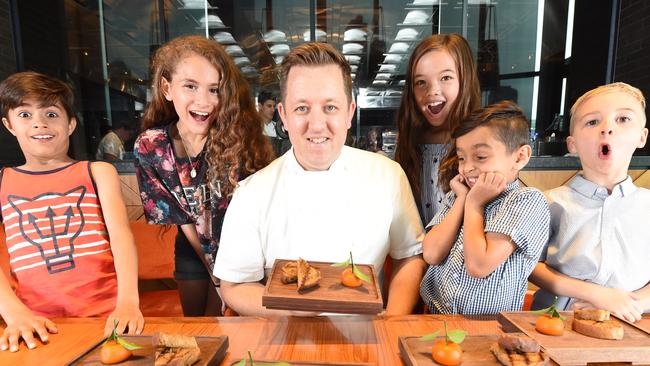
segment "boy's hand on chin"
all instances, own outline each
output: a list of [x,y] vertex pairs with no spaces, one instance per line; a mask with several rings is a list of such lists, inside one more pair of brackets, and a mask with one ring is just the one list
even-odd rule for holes
[[139,334],[142,332],[144,325],[144,319],[138,305],[118,305],[108,318],[105,325],[104,334],[106,336],[110,335],[113,331],[114,321],[117,321],[117,325],[116,330],[118,334],[124,334],[126,328],[128,327],[128,331],[126,334],[132,335]]
[[450,185],[451,190],[455,193],[457,199],[465,199],[466,196],[469,191],[469,187],[465,184],[465,179],[462,175],[458,174],[450,181],[449,185]]
[[635,322],[641,319],[643,311],[643,307],[640,301],[640,297],[634,293],[606,287],[601,287],[594,295],[594,302],[582,301],[576,302],[572,307],[573,310],[580,309],[602,309],[607,310],[618,317],[630,322]]
[[16,353],[19,349],[20,337],[24,340],[28,348],[32,349],[37,347],[37,343],[34,334],[35,332],[43,343],[48,343],[48,333],[58,333],[56,325],[50,320],[44,317],[35,315],[30,312],[21,313],[4,320],[6,320],[7,325],[0,337],[0,350],[4,351],[8,350]]
[[501,173],[490,172],[486,173],[481,173],[476,182],[467,195],[467,202],[474,205],[482,207],[496,197],[505,190],[507,183],[506,178]]

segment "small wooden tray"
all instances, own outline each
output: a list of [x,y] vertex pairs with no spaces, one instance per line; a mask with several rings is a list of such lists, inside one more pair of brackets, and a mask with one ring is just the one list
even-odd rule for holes
[[[229,344],[228,337],[224,335],[215,337],[201,336],[195,336],[201,352],[200,358],[193,366],[214,366],[218,365],[224,357]],[[152,344],[152,335],[131,336],[125,335],[120,337],[131,343],[141,346],[142,348],[133,351],[133,355],[126,361],[118,365],[130,365],[134,366],[141,365],[153,365],[155,356]],[[66,365],[101,365],[100,358],[100,350],[105,338]]]
[[309,262],[310,265],[320,270],[322,276],[319,286],[302,292],[298,292],[296,283],[286,284],[281,283],[281,269],[289,260],[276,259],[270,277],[267,281],[263,297],[263,306],[272,309],[358,314],[377,314],[383,311],[383,302],[376,271],[372,265],[356,264],[358,268],[370,276],[372,283],[364,282],[362,286],[355,288],[344,287],[340,282],[340,275],[344,269],[340,267],[333,267],[327,262]]
[[[462,363],[463,366],[501,366],[489,349],[492,344],[497,342],[498,335],[487,335],[485,336],[467,336],[461,344],[463,350]],[[399,336],[398,342],[401,357],[406,366],[416,366],[439,365],[432,358],[432,347],[436,340],[426,341],[420,341],[419,337],[410,337]]]
[[621,322],[624,328],[624,338],[620,340],[608,340],[595,338],[583,335],[572,330],[573,312],[560,312],[567,318],[564,320],[565,328],[562,336],[551,336],[542,334],[535,330],[535,322],[540,315],[530,312],[503,312],[498,315],[497,319],[505,332],[520,331],[537,340],[553,360],[562,365],[584,365],[588,363],[609,362],[629,362],[633,364],[648,364],[650,357],[650,335],[626,323]]
[[615,318],[630,325],[650,335],[650,318],[643,318],[637,322],[635,323],[628,322],[624,320],[617,317]]

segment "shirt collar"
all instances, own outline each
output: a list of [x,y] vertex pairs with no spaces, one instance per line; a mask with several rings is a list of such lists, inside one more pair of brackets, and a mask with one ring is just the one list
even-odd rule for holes
[[577,174],[569,183],[570,188],[587,197],[594,198],[598,198],[603,200],[610,196],[617,197],[623,197],[629,195],[637,189],[629,175],[624,181],[623,181],[613,187],[611,195],[608,192],[606,187],[597,184],[588,180],[581,174]]
[[298,162],[295,156],[294,149],[292,146],[285,154],[287,157],[287,165],[290,171],[296,174],[312,175],[319,174],[332,174],[329,172],[341,172],[345,170],[346,164],[349,159],[350,148],[344,145],[337,159],[333,163],[327,171],[308,171],[303,168]]

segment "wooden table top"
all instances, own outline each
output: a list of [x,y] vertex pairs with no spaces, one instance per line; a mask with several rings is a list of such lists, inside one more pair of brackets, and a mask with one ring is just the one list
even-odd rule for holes
[[[255,317],[185,318],[147,318],[143,334],[150,334],[160,331],[183,334],[212,336],[225,335],[229,336],[229,348],[222,365],[229,365],[242,359],[248,350],[252,351],[255,358],[259,360],[354,362],[382,365],[401,365],[398,344],[398,336],[418,336],[433,332],[443,326],[443,320],[447,321],[449,329],[464,329],[471,335],[500,334],[501,330],[494,316],[432,315],[410,315],[393,317],[359,316],[339,316],[306,318],[294,317],[261,318]],[[54,320],[60,332],[50,336],[50,343],[28,351],[22,342],[18,353],[0,352],[0,365],[63,365],[100,341],[105,320],[100,318],[67,318]]]
[[[229,365],[242,359],[250,348],[256,359],[294,361],[360,362],[376,365],[401,365],[397,337],[402,335],[417,336],[433,332],[443,326],[442,319],[446,320],[450,329],[466,329],[470,335],[494,334],[500,332],[498,324],[494,317],[471,318],[458,315],[410,315],[395,317],[352,316],[340,316],[305,318],[295,317],[260,318],[254,317],[188,318],[147,318],[143,334],[150,334],[160,331],[194,335],[226,335],[230,338],[228,352],[222,365]],[[105,320],[100,318],[67,318],[52,320],[58,325],[59,333],[50,335],[50,342],[28,351],[23,341],[19,353],[0,352],[0,365],[63,365],[100,341]]]

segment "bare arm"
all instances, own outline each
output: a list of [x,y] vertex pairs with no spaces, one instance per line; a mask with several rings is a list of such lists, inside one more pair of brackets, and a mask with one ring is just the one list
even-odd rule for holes
[[456,239],[463,221],[464,207],[468,189],[463,182],[462,176],[458,175],[449,183],[456,196],[455,201],[443,219],[439,224],[432,227],[423,240],[423,259],[430,265],[438,265],[448,256],[453,245]]
[[122,334],[128,325],[128,334],[140,334],[144,325],[144,320],[139,308],[138,281],[137,253],[126,210],[122,197],[119,177],[114,167],[110,164],[102,162],[95,162],[90,165],[94,177],[103,214],[105,223],[109,234],[111,247],[113,254],[118,283],[118,290],[116,308],[108,318],[105,327],[105,334],[109,334],[113,328],[113,320],[117,320],[117,331]]
[[488,276],[512,254],[516,247],[509,236],[499,233],[485,233],[484,218],[484,206],[505,190],[507,181],[503,175],[496,173],[483,173],[469,192],[465,204],[464,222],[463,245],[466,269],[470,276],[481,278]]
[[262,304],[262,299],[265,286],[258,282],[240,283],[235,283],[221,280],[221,292],[224,300],[229,307],[234,310],[240,315],[245,316],[314,316],[318,313],[281,310],[273,310],[265,308]]
[[3,271],[0,271],[0,304],[0,313],[6,324],[6,326],[0,338],[0,350],[4,351],[7,350],[14,352],[18,351],[20,338],[24,339],[29,349],[36,348],[37,343],[34,337],[35,332],[43,343],[47,342],[49,338],[48,333],[57,333],[58,331],[54,323],[47,318],[33,314],[31,310],[25,306],[15,294],[10,285],[10,284]]
[[[530,281],[541,288],[557,295],[579,299],[589,304],[579,304],[578,307],[592,307],[607,310],[630,321],[634,321],[639,320],[643,311],[641,303],[637,302],[637,297],[634,293],[630,293],[616,289],[602,286],[570,277],[559,272],[542,262],[535,265],[535,268],[529,278]],[[642,289],[645,294],[647,290],[647,286]]]
[[410,314],[417,303],[419,299],[419,293],[420,283],[426,268],[426,264],[420,255],[410,257],[393,261],[394,270],[389,290],[389,295],[386,312],[387,315],[401,315]]

